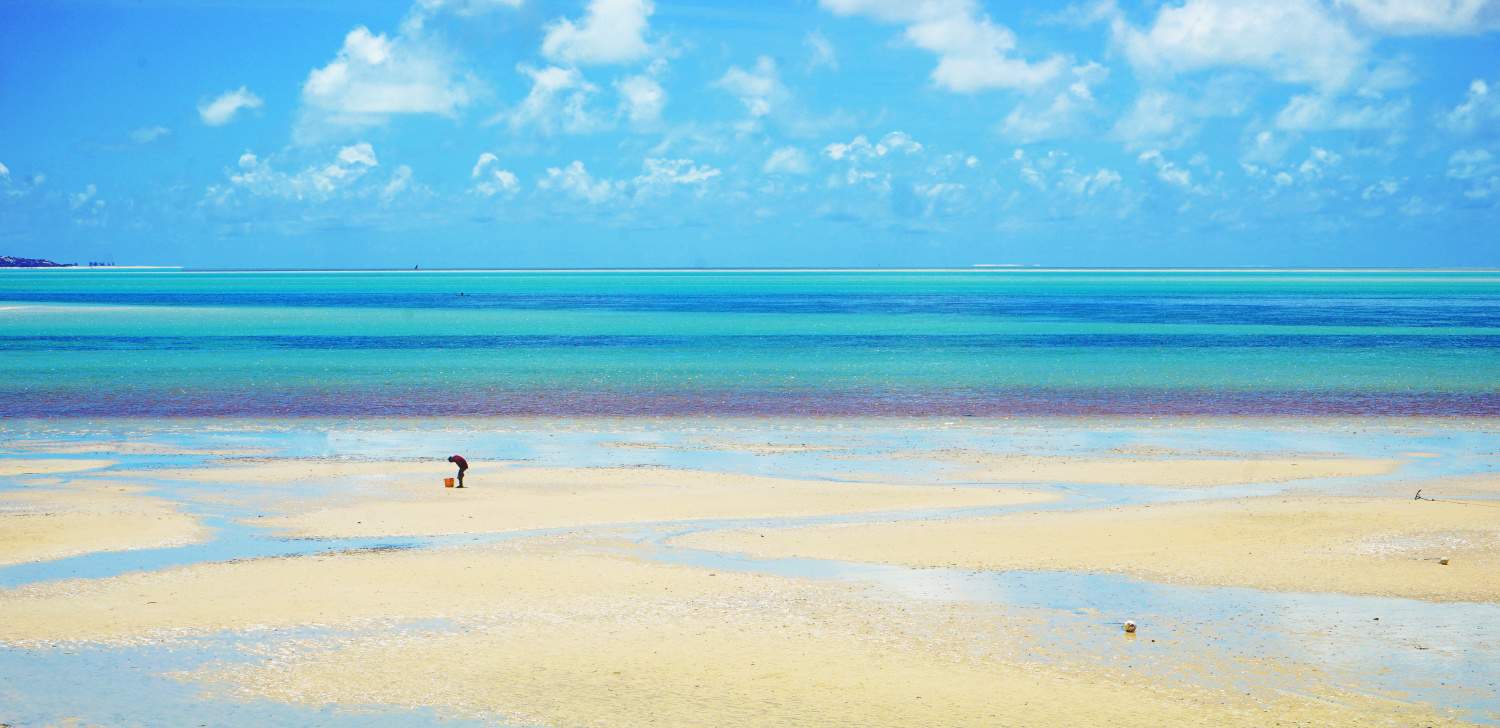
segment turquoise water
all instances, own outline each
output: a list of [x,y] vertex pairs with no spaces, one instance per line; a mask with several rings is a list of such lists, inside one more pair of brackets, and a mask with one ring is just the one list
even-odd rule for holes
[[747,415],[1267,414],[1288,415],[1357,414],[1500,415],[1500,274],[1487,272],[970,271],[228,272],[96,270],[0,271],[0,415],[14,416],[602,415],[724,414]]

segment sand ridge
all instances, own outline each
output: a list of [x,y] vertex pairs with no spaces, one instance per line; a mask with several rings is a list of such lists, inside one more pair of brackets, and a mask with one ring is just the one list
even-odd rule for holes
[[1392,596],[1439,601],[1500,601],[1500,522],[1496,509],[1463,504],[1392,498],[1276,496],[1149,505],[1071,512],[1036,512],[983,518],[861,524],[689,534],[676,540],[682,545],[742,552],[764,557],[802,557],[995,570],[1051,570],[1116,572],[1156,581],[1297,591]]
[[0,458],[0,477],[23,475],[39,475],[57,473],[67,473],[105,468],[115,464],[113,460],[92,459]]
[[1226,458],[1180,457],[1171,458],[985,455],[954,456],[947,462],[961,472],[963,479],[979,482],[1107,484],[1172,487],[1202,487],[1245,484],[1278,483],[1309,479],[1366,477],[1394,473],[1402,462],[1395,459],[1263,456]]
[[101,481],[96,483],[61,487],[30,488],[0,493],[0,565],[50,560],[88,553],[178,546],[205,540],[211,534],[196,518],[177,509],[170,501],[142,495],[142,488]]
[[335,537],[482,533],[605,524],[720,518],[789,517],[906,510],[1018,505],[1055,500],[1056,495],[1014,488],[899,485],[795,479],[659,467],[608,467],[586,468],[518,467],[471,470],[468,489],[446,489],[420,480],[387,491],[381,496],[285,516],[257,520],[257,524],[297,537]]
[[[474,596],[462,585],[449,606],[467,605],[459,623],[449,630],[365,633],[306,641],[249,664],[213,666],[179,676],[236,698],[268,699],[310,705],[413,705],[433,708],[443,715],[546,725],[1018,725],[1262,725],[1278,719],[1310,725],[1435,724],[1451,722],[1428,708],[1386,699],[1348,695],[1305,684],[1313,698],[1265,689],[1255,694],[1187,686],[1118,670],[1026,661],[1013,616],[980,604],[895,602],[856,586],[640,562],[622,554],[580,552],[561,539],[487,552],[473,566],[491,581]],[[463,554],[387,554],[329,558],[333,562],[411,574],[413,567],[451,569],[433,558],[464,559]],[[372,597],[352,574],[336,583],[298,578],[289,585],[317,601],[338,593],[341,610]],[[289,603],[277,602],[268,611],[279,614]]]

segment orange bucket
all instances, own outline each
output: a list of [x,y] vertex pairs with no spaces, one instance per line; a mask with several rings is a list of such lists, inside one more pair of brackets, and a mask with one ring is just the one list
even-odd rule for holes
[[455,487],[455,478],[450,477],[448,478],[444,478],[444,486],[450,488]]

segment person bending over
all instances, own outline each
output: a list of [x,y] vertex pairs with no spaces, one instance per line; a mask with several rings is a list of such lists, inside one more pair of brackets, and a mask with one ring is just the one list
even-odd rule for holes
[[457,488],[463,488],[464,475],[469,466],[465,458],[456,454],[449,457],[447,461],[456,465],[458,469],[457,474]]

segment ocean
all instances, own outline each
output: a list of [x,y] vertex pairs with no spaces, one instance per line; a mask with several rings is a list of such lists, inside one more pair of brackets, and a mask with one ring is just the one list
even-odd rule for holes
[[1500,416],[1500,273],[1409,271],[1143,271],[1002,269],[911,271],[218,271],[73,269],[0,271],[0,417],[648,416],[685,415],[734,416],[1413,415]]

